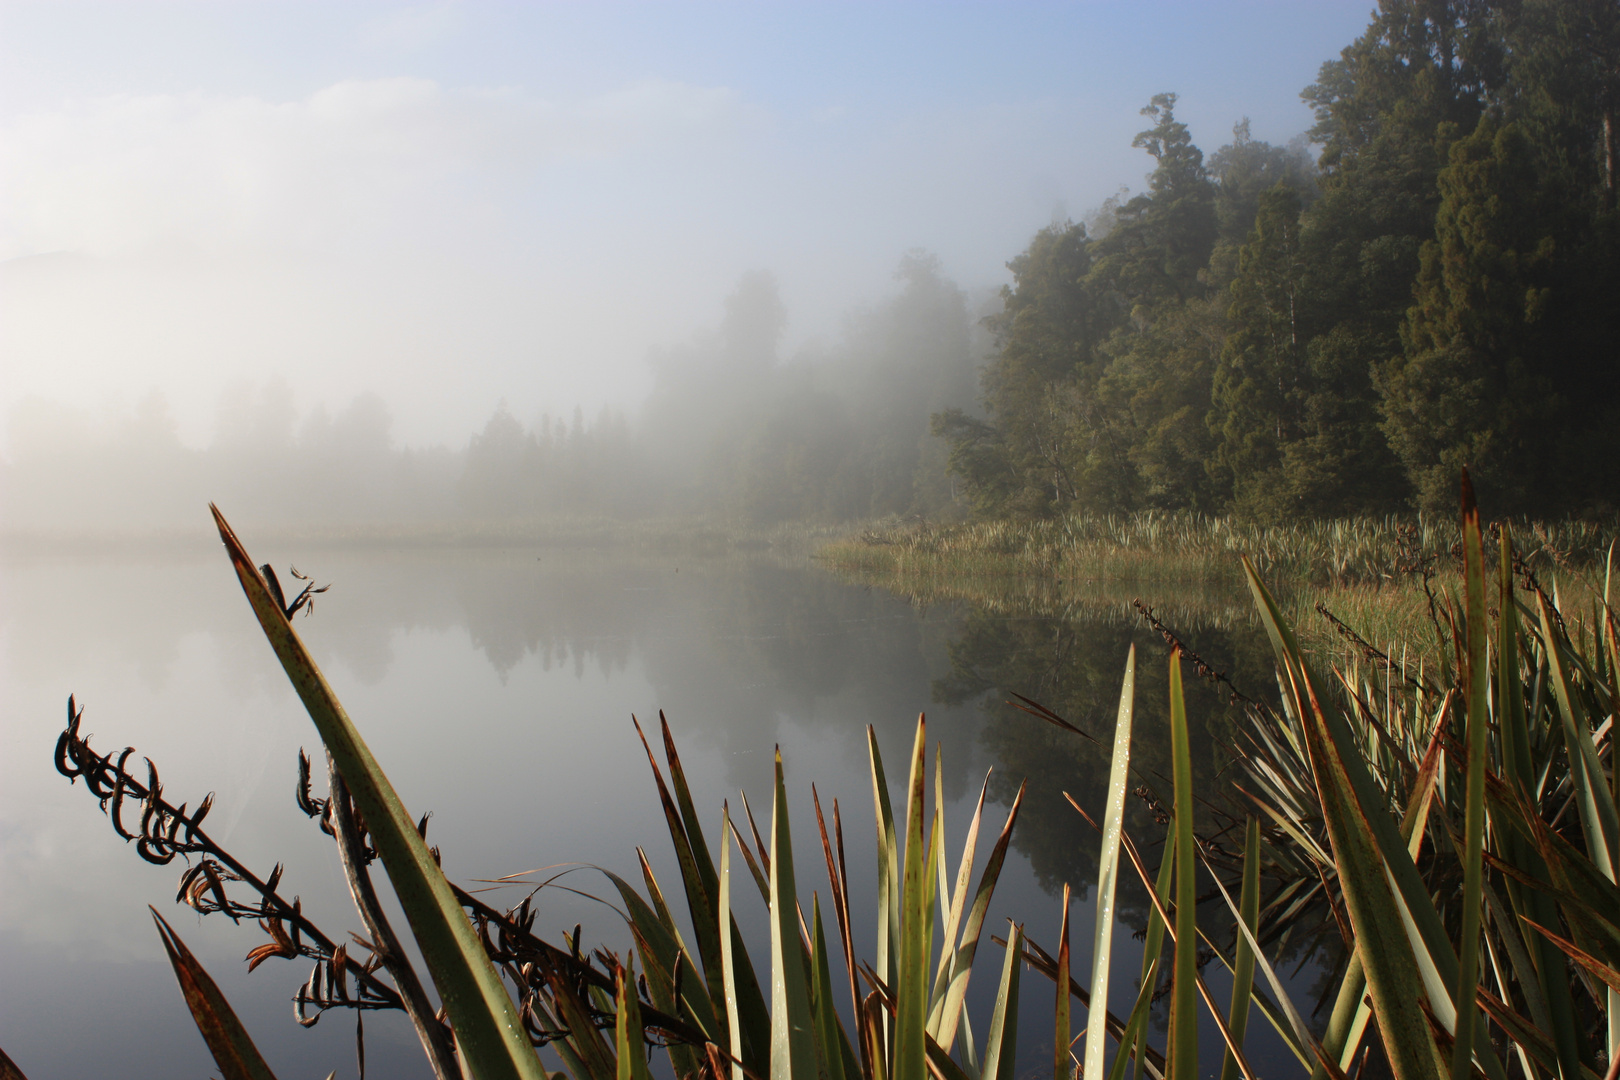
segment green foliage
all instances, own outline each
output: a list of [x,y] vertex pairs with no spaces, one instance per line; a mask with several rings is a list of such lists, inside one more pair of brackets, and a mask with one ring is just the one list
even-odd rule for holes
[[1251,238],[1239,253],[1228,315],[1234,327],[1226,338],[1213,382],[1209,426],[1219,441],[1209,462],[1210,472],[1224,488],[1232,491],[1235,505],[1258,517],[1281,516],[1263,511],[1269,503],[1290,509],[1283,463],[1284,448],[1301,436],[1305,418],[1304,399],[1308,393],[1300,306],[1299,199],[1293,190],[1281,184],[1259,197]]
[[1472,466],[1484,497],[1507,514],[1593,512],[1611,507],[1617,479],[1611,436],[1620,413],[1620,374],[1608,359],[1620,322],[1611,298],[1620,288],[1620,228],[1614,208],[1615,110],[1620,98],[1620,21],[1607,4],[1385,1],[1366,31],[1303,92],[1317,116],[1309,138],[1323,148],[1315,167],[1292,151],[1252,140],[1245,121],[1208,163],[1174,112],[1175,94],[1158,94],[1143,112],[1155,122],[1134,141],[1156,160],[1146,192],[1111,200],[1083,226],[1044,229],[1018,259],[995,329],[997,351],[983,378],[987,418],[942,413],[934,429],[952,444],[950,466],[977,514],[1036,516],[1079,509],[1101,514],[1151,508],[1230,512],[1261,521],[1446,507],[1457,467]]
[[1542,214],[1536,213],[1536,176],[1526,139],[1516,126],[1498,127],[1488,115],[1471,135],[1451,145],[1449,166],[1440,173],[1436,239],[1425,244],[1403,335],[1406,351],[1383,367],[1380,379],[1387,431],[1413,482],[1419,503],[1432,510],[1446,502],[1458,469],[1467,464],[1480,478],[1481,490],[1509,512],[1545,512],[1553,507],[1556,487],[1552,456],[1560,415],[1566,411],[1546,362],[1547,271],[1556,247]]

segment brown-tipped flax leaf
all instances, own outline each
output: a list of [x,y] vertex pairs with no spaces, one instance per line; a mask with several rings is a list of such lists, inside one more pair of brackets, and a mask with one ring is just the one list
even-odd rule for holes
[[275,1080],[274,1076],[231,1007],[212,979],[168,924],[154,909],[150,909],[189,1010],[224,1080]]

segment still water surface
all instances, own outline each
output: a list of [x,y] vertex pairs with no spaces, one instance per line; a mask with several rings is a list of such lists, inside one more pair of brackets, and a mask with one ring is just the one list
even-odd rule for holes
[[[768,802],[773,747],[782,747],[804,891],[823,891],[809,785],[843,808],[860,955],[870,956],[875,879],[865,727],[872,724],[897,785],[919,710],[943,752],[948,846],[957,850],[987,769],[991,772],[981,864],[1021,779],[1031,785],[987,926],[1000,935],[1010,916],[1055,952],[1062,882],[1074,883],[1075,971],[1086,982],[1097,838],[1061,800],[1066,790],[1100,813],[1107,761],[1097,748],[1004,705],[1011,690],[1039,699],[1089,730],[1109,734],[1127,647],[1135,641],[1140,657],[1137,761],[1168,774],[1163,648],[1115,606],[1035,615],[1007,605],[915,604],[877,588],[843,582],[806,560],[757,555],[716,558],[540,549],[364,551],[252,544],[253,554],[335,584],[298,627],[414,814],[433,810],[430,840],[443,848],[445,871],[461,883],[563,863],[592,863],[636,879],[635,846],[643,845],[668,890],[679,880],[632,717],[669,716],[699,805],[718,825],[721,801],[746,789],[756,808]],[[0,567],[0,1044],[31,1077],[207,1075],[213,1066],[188,1018],[145,907],[167,916],[226,991],[282,1078],[354,1075],[353,1020],[335,1012],[307,1032],[292,1025],[289,1003],[306,963],[271,960],[249,976],[241,957],[263,934],[174,904],[178,865],[150,867],[115,835],[91,796],[53,772],[50,755],[72,691],[101,751],[132,745],[157,763],[172,802],[218,792],[210,833],[261,874],[284,860],[285,885],[334,939],[358,927],[327,839],[293,806],[296,752],[319,742],[257,628],[219,549],[200,547],[183,552],[127,556],[4,554]],[[536,898],[547,937],[583,923],[586,941],[623,949],[628,937],[610,908],[551,888]],[[368,1069],[373,1076],[427,1076],[415,1039],[398,1014],[372,1014],[366,1026]],[[1026,975],[1019,1073],[1050,1076],[1052,988],[1034,972]],[[1127,1008],[1140,958],[1141,890],[1124,887],[1114,995]],[[1193,692],[1200,790],[1215,787],[1224,714],[1215,695]],[[1206,656],[1239,669],[1261,663],[1254,630],[1191,627]],[[970,1012],[982,1033],[1000,966],[1000,948],[984,942]],[[1249,1043],[1268,1076],[1294,1074],[1257,1020]],[[1159,835],[1144,808],[1133,804],[1132,830],[1145,842]],[[582,869],[564,880],[584,892],[602,893],[602,876]],[[764,934],[763,913],[742,905],[746,933]]]

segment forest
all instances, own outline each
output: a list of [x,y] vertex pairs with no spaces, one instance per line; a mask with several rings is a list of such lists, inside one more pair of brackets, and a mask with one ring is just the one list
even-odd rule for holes
[[1615,205],[1615,107],[1620,98],[1620,8],[1610,2],[1392,2],[1383,3],[1366,32],[1302,92],[1317,117],[1307,137],[1319,154],[1255,142],[1239,123],[1232,142],[1206,158],[1175,115],[1175,95],[1160,95],[1143,111],[1151,126],[1135,140],[1155,161],[1148,191],[1107,207],[1090,222],[1044,229],[1010,265],[1016,279],[991,323],[997,350],[983,377],[985,415],[949,410],[933,420],[976,511],[997,514],[1187,508],[1270,520],[1451,507],[1460,466],[1469,466],[1484,504],[1503,514],[1548,515],[1612,511],[1617,386],[1615,302],[1620,286]]
[[1054,221],[1007,263],[1013,280],[997,294],[960,289],[926,251],[907,252],[896,271],[897,292],[850,316],[839,339],[779,355],[788,313],[769,271],[743,275],[713,330],[653,355],[654,389],[636,413],[517,418],[503,404],[462,449],[394,447],[385,403],[365,396],[338,414],[294,415],[285,383],[243,388],[223,405],[213,446],[185,449],[157,397],[118,425],[87,426],[40,404],[13,417],[11,450],[0,474],[12,530],[100,517],[134,527],[187,519],[209,495],[279,521],[701,516],[753,524],[878,518],[1038,517],[1067,512],[1191,511],[1268,522],[1450,508],[1462,465],[1493,513],[1544,517],[1610,515],[1620,479],[1612,434],[1620,420],[1620,219],[1616,210],[1615,116],[1620,99],[1620,7],[1609,0],[1384,0],[1367,28],[1302,91],[1316,124],[1285,147],[1252,138],[1243,119],[1227,144],[1206,155],[1176,113],[1176,93],[1155,95],[1134,144],[1152,160],[1145,190],[1122,191],[1079,221]]

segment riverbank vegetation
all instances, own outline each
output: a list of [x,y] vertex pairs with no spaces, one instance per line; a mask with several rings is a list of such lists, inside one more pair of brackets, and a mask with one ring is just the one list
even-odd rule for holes
[[[1336,624],[1316,610],[1318,604],[1374,642],[1428,652],[1442,644],[1430,599],[1460,588],[1461,535],[1453,522],[1430,516],[1361,518],[1266,525],[1238,518],[1152,511],[1117,515],[1070,514],[1022,520],[989,520],[950,524],[911,522],[867,529],[820,548],[817,559],[841,575],[925,602],[962,600],[1004,611],[1051,615],[1078,610],[1111,610],[1126,618],[1139,617],[1131,602],[1140,599],[1165,611],[1179,626],[1228,625],[1254,617],[1246,599],[1241,560],[1247,557],[1274,588],[1290,618],[1312,641],[1342,638]],[[1620,535],[1620,522],[1566,521],[1520,525],[1521,559],[1527,569],[1557,583],[1586,605],[1602,590],[1610,547]]]

